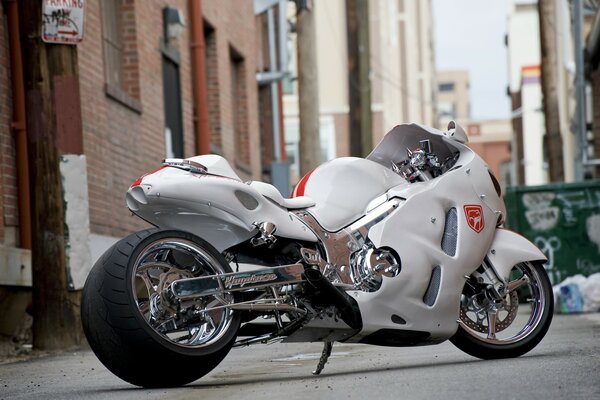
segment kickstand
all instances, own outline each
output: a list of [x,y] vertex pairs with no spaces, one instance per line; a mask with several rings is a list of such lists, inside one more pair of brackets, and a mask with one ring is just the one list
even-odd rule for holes
[[331,354],[333,343],[331,342],[326,342],[325,341],[323,350],[317,366],[316,370],[311,373],[314,375],[319,375],[322,371],[323,370],[326,363],[327,363],[328,359]]

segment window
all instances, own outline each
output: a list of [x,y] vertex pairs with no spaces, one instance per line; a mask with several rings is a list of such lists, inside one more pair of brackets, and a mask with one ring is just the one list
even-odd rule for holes
[[103,45],[106,92],[108,96],[139,112],[141,111],[138,60],[135,19],[135,5],[133,0],[104,0],[101,3],[102,11]]
[[220,97],[219,76],[217,54],[217,40],[215,31],[205,19],[204,22],[205,52],[206,83],[207,91],[207,103],[209,123],[211,152],[217,154],[222,154],[221,131],[221,116]]
[[235,138],[236,165],[247,172],[250,172],[250,148],[248,126],[248,117],[246,87],[246,75],[244,58],[234,49],[230,47],[231,99],[232,126]]
[[440,92],[449,92],[454,91],[455,87],[454,83],[450,82],[451,83],[443,83],[439,84],[438,88]]

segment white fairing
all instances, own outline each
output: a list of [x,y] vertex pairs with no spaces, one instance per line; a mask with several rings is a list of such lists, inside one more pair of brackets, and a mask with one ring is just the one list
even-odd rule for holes
[[[483,160],[462,143],[468,141],[463,129],[456,125],[452,134],[413,124],[396,126],[366,159],[349,157],[337,159],[320,166],[303,178],[294,192],[296,199],[286,199],[271,185],[260,182],[242,182],[224,158],[214,155],[193,157],[189,160],[207,166],[208,173],[194,173],[173,167],[166,167],[137,181],[127,192],[127,206],[139,216],[157,226],[189,231],[207,240],[220,251],[244,242],[257,235],[256,225],[266,221],[275,225],[275,236],[316,243],[322,239],[303,217],[311,214],[326,234],[349,232],[353,235],[362,227],[366,234],[365,246],[388,249],[397,255],[402,268],[396,277],[383,276],[381,287],[374,291],[350,290],[349,294],[357,301],[362,317],[362,330],[349,340],[356,342],[381,329],[427,333],[430,342],[439,342],[452,336],[458,328],[459,307],[466,276],[474,272],[487,256],[501,277],[507,279],[510,269],[519,262],[545,259],[542,253],[527,240],[509,231],[496,228],[506,213],[503,201]],[[443,169],[426,180],[409,182],[398,174],[397,165],[417,146],[430,146],[438,156]],[[352,253],[360,250],[341,240],[335,249],[349,260]],[[433,271],[439,272],[439,280],[433,279]],[[294,213],[294,209],[305,209],[306,213]],[[383,216],[376,213],[387,210]]]
[[[388,191],[388,198],[399,197],[407,200],[387,218],[370,229],[369,238],[376,247],[389,247],[394,249],[401,259],[402,271],[396,278],[384,278],[381,289],[373,293],[351,292],[358,302],[363,316],[363,332],[352,340],[358,340],[363,336],[381,329],[403,329],[430,332],[432,340],[448,338],[456,331],[460,299],[465,280],[464,276],[472,273],[481,263],[494,237],[496,229],[496,211],[504,211],[497,200],[497,209],[490,208],[480,197],[481,193],[475,190],[481,177],[471,173],[475,169],[484,167],[482,160],[470,151],[465,151],[457,161],[461,168],[445,173],[444,178],[398,186]],[[457,212],[457,241],[455,255],[447,255],[441,247],[447,212],[454,207]],[[464,205],[481,206],[483,211],[483,228],[479,233],[469,226],[465,212]],[[438,266],[441,270],[441,281],[438,293],[432,307],[426,304],[423,299],[432,278],[432,270]],[[397,315],[407,322],[403,326],[392,322],[391,315]]]
[[239,180],[224,158],[214,155],[196,157],[189,159],[208,167],[208,172],[217,175],[207,175],[197,174],[171,167],[163,168],[142,178],[140,183],[131,187],[127,194],[127,204],[130,209],[145,220],[159,227],[183,230],[196,234],[208,241],[220,251],[249,239],[256,234],[255,224],[267,221],[273,222],[277,227],[277,232],[279,236],[311,241],[318,240],[315,236],[293,213],[264,196],[251,185]]
[[375,198],[387,192],[388,188],[408,183],[390,169],[372,161],[362,158],[346,157],[332,160],[320,166],[314,170],[307,181],[304,193],[315,201],[316,205],[308,210],[318,220],[322,227],[331,232],[337,231],[363,216],[366,212],[367,205]]
[[498,273],[505,281],[508,281],[512,267],[518,263],[526,261],[547,261],[547,257],[532,243],[527,239],[516,233],[506,229],[497,229],[494,238],[487,255],[488,258]]

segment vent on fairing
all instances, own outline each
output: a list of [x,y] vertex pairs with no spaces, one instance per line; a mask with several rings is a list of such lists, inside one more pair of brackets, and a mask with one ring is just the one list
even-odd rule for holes
[[438,295],[441,281],[441,267],[438,265],[433,269],[428,287],[423,298],[424,303],[429,306],[433,306],[435,302]]
[[457,237],[458,232],[457,227],[457,212],[455,207],[449,209],[446,215],[445,225],[441,245],[442,249],[447,255],[452,256],[456,255]]

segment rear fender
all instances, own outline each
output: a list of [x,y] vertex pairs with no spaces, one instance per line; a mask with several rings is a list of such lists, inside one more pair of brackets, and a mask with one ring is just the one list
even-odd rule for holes
[[547,261],[547,257],[532,243],[524,237],[512,231],[501,228],[497,228],[487,256],[489,260],[501,278],[506,282],[509,280],[511,271],[513,266],[521,262],[532,261]]

